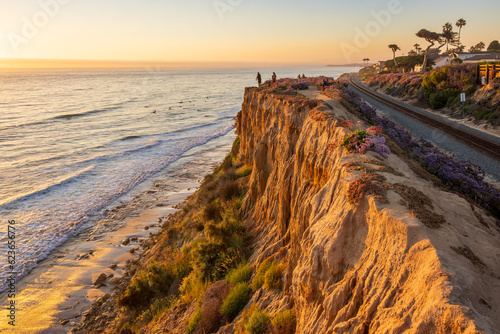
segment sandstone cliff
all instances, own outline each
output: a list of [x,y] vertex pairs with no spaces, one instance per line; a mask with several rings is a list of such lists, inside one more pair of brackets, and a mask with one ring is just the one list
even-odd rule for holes
[[[257,265],[269,258],[286,263],[283,292],[256,291],[249,304],[256,303],[272,314],[293,306],[297,314],[297,333],[497,333],[500,326],[500,235],[495,219],[460,196],[443,190],[429,179],[421,178],[406,158],[392,153],[387,160],[372,151],[367,154],[347,154],[341,146],[330,150],[328,145],[344,138],[345,131],[338,123],[346,118],[356,123],[357,119],[335,99],[311,100],[275,94],[249,87],[245,92],[245,99],[237,120],[237,132],[241,140],[239,156],[246,164],[253,166],[249,191],[242,208],[246,223],[251,227],[255,242],[251,262]],[[368,172],[382,179],[388,191],[386,201],[368,195],[356,203],[349,199],[350,184]],[[435,215],[445,217],[441,225],[424,224],[410,209],[412,202]],[[407,198],[396,191],[398,186],[405,192],[420,195]],[[228,327],[219,332],[229,332]]]
[[340,91],[331,90],[327,97],[310,88],[302,93],[308,97],[273,92],[271,88],[248,88],[237,121],[238,136],[231,153],[213,174],[208,175],[200,188],[176,214],[163,218],[162,231],[145,244],[142,260],[129,264],[129,275],[120,284],[118,292],[99,301],[86,316],[82,329],[94,333],[219,333],[325,334],[330,333],[500,333],[500,226],[495,218],[460,195],[445,191],[439,180],[426,172],[389,141],[392,152],[387,159],[374,152],[349,153],[338,143],[343,141],[347,130],[339,123],[346,121],[359,122]]

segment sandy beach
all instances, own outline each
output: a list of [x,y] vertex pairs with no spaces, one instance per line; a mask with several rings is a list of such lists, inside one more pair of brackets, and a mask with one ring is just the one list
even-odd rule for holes
[[125,268],[130,261],[139,257],[142,252],[141,244],[148,242],[148,237],[159,230],[161,218],[176,211],[176,207],[195,191],[205,175],[213,170],[230,150],[234,139],[232,130],[229,134],[211,141],[203,146],[194,148],[187,152],[178,160],[158,174],[147,180],[103,210],[95,219],[86,223],[79,232],[55,250],[33,270],[16,284],[17,293],[15,299],[15,327],[8,324],[9,310],[4,309],[8,303],[6,291],[0,295],[0,302],[4,305],[0,325],[0,333],[67,333],[76,327],[95,300],[111,292],[125,274]]

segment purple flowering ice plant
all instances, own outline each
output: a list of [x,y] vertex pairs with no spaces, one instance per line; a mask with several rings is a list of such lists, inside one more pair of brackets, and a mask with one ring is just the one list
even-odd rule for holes
[[[353,126],[353,122],[349,120],[341,122],[341,123],[347,131],[349,131],[348,135],[344,138],[343,144],[344,148],[349,152],[358,152],[364,155],[369,149],[373,150],[378,153],[386,159],[390,153],[389,148],[385,144],[385,137],[379,135],[377,134],[382,132],[381,128],[377,126],[373,126],[365,130],[359,129],[351,130]],[[356,126],[359,128],[361,127],[361,122],[358,122]]]
[[484,180],[484,172],[481,167],[470,162],[457,159],[441,151],[427,140],[422,138],[416,139],[405,129],[388,118],[377,114],[375,109],[364,102],[359,95],[348,89],[346,82],[340,82],[334,86],[344,95],[345,100],[355,108],[361,118],[369,123],[379,127],[410,157],[420,163],[422,167],[430,173],[438,177],[448,189],[462,193],[493,214],[496,218],[500,218],[500,191]]

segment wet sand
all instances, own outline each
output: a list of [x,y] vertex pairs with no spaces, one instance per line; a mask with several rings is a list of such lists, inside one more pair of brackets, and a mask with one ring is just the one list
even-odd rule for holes
[[[9,318],[7,292],[1,294],[0,333],[44,333],[49,334],[68,333],[77,326],[85,313],[96,299],[111,292],[123,275],[128,261],[138,258],[142,252],[141,243],[147,241],[150,234],[159,231],[159,218],[175,212],[177,205],[197,190],[204,176],[212,171],[230,151],[235,135],[231,132],[225,136],[217,138],[202,146],[194,148],[184,154],[181,158],[156,175],[143,182],[130,192],[117,200],[81,228],[79,232],[53,251],[48,258],[38,263],[38,267],[33,270],[16,284],[17,293],[15,299],[15,327],[8,324]],[[99,277],[106,278],[103,286],[93,285]]]

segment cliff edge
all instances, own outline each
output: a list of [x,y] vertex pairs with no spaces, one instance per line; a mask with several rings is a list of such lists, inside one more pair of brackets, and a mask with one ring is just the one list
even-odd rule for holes
[[[245,92],[243,107],[237,118],[237,132],[241,140],[239,156],[245,163],[253,166],[249,192],[242,208],[246,222],[252,229],[256,242],[251,260],[258,265],[270,257],[286,264],[281,294],[258,291],[251,300],[272,313],[288,307],[295,307],[298,333],[471,333],[496,333],[500,327],[500,278],[500,235],[494,218],[459,195],[445,191],[430,180],[421,177],[409,160],[393,153],[387,160],[372,151],[365,154],[347,154],[342,147],[331,148],[331,144],[344,140],[345,130],[339,123],[344,120],[358,121],[337,99],[305,100],[248,88]],[[375,196],[364,196],[360,201],[353,201],[353,183],[370,175],[381,181],[388,192],[383,200]],[[427,215],[416,217],[417,208],[424,208]]]
[[[97,301],[78,330],[87,332],[199,334],[208,333],[228,334],[233,333],[323,334],[338,333],[499,333],[500,323],[500,232],[498,220],[465,196],[446,190],[440,180],[423,169],[392,141],[386,142],[392,153],[383,150],[376,152],[360,148],[357,153],[345,149],[346,138],[363,137],[375,129],[381,136],[369,138],[382,143],[387,139],[380,132],[357,118],[357,112],[349,107],[349,97],[340,90],[330,89],[325,96],[310,87],[299,94],[264,88],[246,88],[242,109],[237,118],[237,138],[230,154],[214,172],[206,177],[199,190],[175,214],[162,218],[162,230],[144,245],[142,260],[129,263],[129,274],[121,281],[115,294]],[[358,133],[350,128],[355,123]]]

